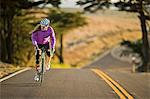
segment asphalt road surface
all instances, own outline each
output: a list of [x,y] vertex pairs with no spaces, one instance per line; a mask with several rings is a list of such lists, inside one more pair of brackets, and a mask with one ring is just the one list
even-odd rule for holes
[[105,82],[102,78],[98,77],[95,73],[88,69],[53,69],[55,70],[51,70],[45,74],[44,79],[44,80],[41,86],[33,80],[34,75],[34,71],[33,70],[27,71],[5,81],[1,83],[1,99],[118,99],[118,97],[115,93]]
[[[52,69],[49,71],[45,73],[44,78],[42,85],[41,85],[33,80],[35,73],[36,72],[32,69],[24,72],[6,80],[0,83],[1,84],[0,93],[0,99],[121,99],[128,99],[126,98],[133,99],[133,98],[140,99],[150,99],[149,96],[149,90],[150,86],[149,80],[148,80],[150,76],[146,74],[140,73],[141,74],[133,73],[135,74],[131,73],[129,66],[131,65],[127,63],[118,62],[120,61],[114,59],[108,54],[103,58],[96,61],[81,69]],[[92,69],[95,68],[95,70]]]

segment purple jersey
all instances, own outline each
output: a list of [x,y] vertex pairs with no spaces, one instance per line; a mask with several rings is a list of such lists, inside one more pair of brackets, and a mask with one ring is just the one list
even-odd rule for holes
[[52,27],[49,27],[47,31],[44,31],[38,30],[32,33],[32,37],[31,35],[33,45],[36,45],[36,43],[39,44],[47,44],[49,42],[49,38],[51,43],[51,48],[54,48],[55,46],[56,40],[54,31]]

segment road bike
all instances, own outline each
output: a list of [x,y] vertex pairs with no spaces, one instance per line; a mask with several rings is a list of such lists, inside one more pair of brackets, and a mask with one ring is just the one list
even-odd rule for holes
[[44,74],[45,70],[46,72],[45,67],[45,47],[42,47],[41,50],[40,62],[40,66],[37,74],[38,75],[40,84],[42,84],[44,77],[43,78]]
[[39,70],[37,72],[38,80],[35,81],[41,82],[40,83],[41,85],[44,79],[44,73],[46,72],[45,65],[45,56],[46,48],[44,46],[41,48],[40,59],[40,63]]

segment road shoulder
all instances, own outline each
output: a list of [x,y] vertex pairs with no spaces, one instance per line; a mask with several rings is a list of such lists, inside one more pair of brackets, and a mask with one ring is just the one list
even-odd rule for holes
[[20,70],[9,75],[0,79],[0,82],[4,81],[16,75],[26,71],[32,69],[28,67],[29,68],[25,68],[21,70]]

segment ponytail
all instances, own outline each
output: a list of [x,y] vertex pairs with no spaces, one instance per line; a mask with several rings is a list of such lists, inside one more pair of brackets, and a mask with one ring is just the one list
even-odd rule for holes
[[35,33],[35,32],[40,30],[40,24],[36,25],[36,26],[29,34]]

